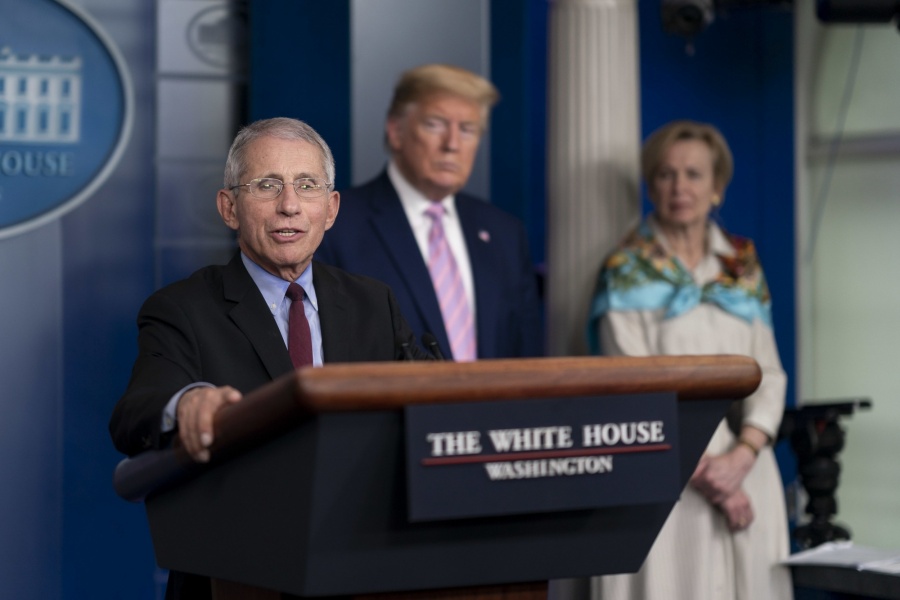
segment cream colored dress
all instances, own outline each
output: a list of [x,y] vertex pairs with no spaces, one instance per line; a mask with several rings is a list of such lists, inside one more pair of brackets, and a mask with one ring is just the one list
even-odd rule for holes
[[[789,600],[793,597],[789,570],[776,563],[789,554],[788,531],[782,482],[771,445],[762,450],[742,486],[750,499],[755,519],[747,529],[734,533],[729,531],[724,516],[688,484],[666,522],[638,574],[597,577],[591,581],[592,600]],[[641,356],[654,355],[737,354],[751,356],[760,364],[763,374],[761,385],[744,403],[744,422],[765,432],[774,440],[782,416],[786,383],[772,330],[758,319],[751,324],[710,304],[703,303],[681,315],[663,321],[663,310],[610,311],[601,319],[599,332],[603,354]],[[718,228],[712,224],[710,232],[710,252],[691,274],[701,287],[719,274],[720,264],[713,253],[733,255],[733,248]],[[719,455],[733,448],[737,440],[723,419],[707,448],[708,455]],[[661,233],[655,229],[657,239],[670,251]]]

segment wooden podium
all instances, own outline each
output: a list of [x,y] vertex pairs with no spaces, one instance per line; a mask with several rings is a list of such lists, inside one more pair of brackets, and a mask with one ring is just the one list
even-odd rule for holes
[[267,385],[222,409],[215,419],[216,438],[209,465],[194,465],[180,446],[147,453],[121,462],[115,473],[116,491],[126,499],[145,502],[157,560],[161,567],[212,577],[215,598],[267,598],[401,594],[406,598],[546,598],[546,580],[637,571],[675,502],[411,523],[407,516],[403,407],[412,405],[620,395],[674,392],[677,396],[678,461],[682,488],[732,401],[751,394],[762,376],[755,360],[736,356],[683,356],[679,357],[578,357],[480,361],[473,363],[424,362],[340,364],[300,369]]

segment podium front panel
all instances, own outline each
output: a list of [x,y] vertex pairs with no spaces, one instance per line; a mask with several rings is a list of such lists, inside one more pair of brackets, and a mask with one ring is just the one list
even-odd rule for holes
[[678,453],[677,401],[675,393],[562,397],[460,404],[452,403],[405,407],[406,469],[410,521],[419,521],[576,510],[629,505],[673,502],[681,492]]
[[[412,523],[407,517],[402,410],[391,411],[320,414],[267,444],[213,468],[181,486],[147,499],[146,504],[158,562],[162,567],[210,576],[305,596],[321,596],[490,585],[637,571],[673,506],[673,502],[595,509]],[[729,404],[729,400],[680,401],[677,405],[681,489],[685,484]]]

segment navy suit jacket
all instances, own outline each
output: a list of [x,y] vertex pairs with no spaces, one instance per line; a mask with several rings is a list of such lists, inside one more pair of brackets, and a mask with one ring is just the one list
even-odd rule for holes
[[[369,276],[384,282],[394,291],[404,316],[419,339],[425,331],[435,336],[444,355],[449,358],[451,353],[438,302],[425,261],[422,256],[396,191],[385,170],[380,176],[362,186],[342,191],[339,215],[316,253],[316,259],[351,272]],[[493,205],[465,193],[457,193],[455,200],[471,264],[476,304],[478,358],[504,358],[542,355],[544,341],[536,274],[531,260],[524,228],[519,220]]]

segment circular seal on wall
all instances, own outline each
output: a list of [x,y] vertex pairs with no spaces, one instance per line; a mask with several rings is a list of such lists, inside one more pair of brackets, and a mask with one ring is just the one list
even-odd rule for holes
[[0,238],[19,234],[56,219],[87,199],[108,177],[118,162],[130,135],[133,105],[131,85],[124,63],[114,45],[85,12],[63,0],[0,0],[3,16],[0,20]]
[[248,18],[246,8],[239,4],[234,5],[212,6],[198,12],[189,22],[186,33],[189,47],[198,59],[212,66],[219,67],[229,67],[236,72],[243,72],[246,67]]

